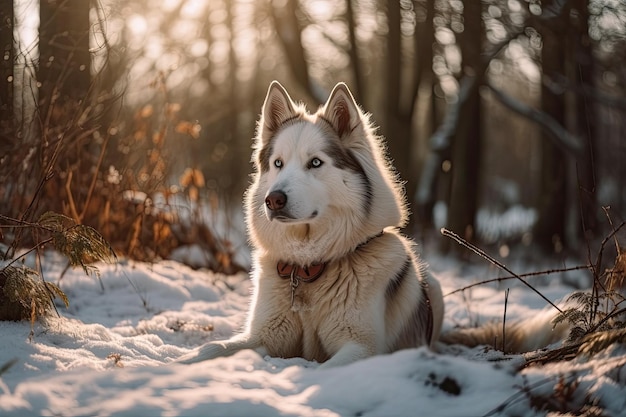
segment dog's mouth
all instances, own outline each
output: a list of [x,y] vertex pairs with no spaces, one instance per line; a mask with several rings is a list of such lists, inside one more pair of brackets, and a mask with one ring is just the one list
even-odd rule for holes
[[309,217],[303,218],[298,218],[294,216],[289,212],[285,210],[268,210],[267,213],[268,219],[271,221],[275,220],[282,223],[288,223],[293,224],[305,222],[308,222],[314,219],[318,216],[318,212],[316,209]]

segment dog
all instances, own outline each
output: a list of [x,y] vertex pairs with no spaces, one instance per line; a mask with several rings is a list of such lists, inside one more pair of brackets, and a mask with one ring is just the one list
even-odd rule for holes
[[407,205],[402,185],[386,154],[386,149],[369,117],[358,106],[346,84],[338,83],[331,92],[327,102],[311,115],[302,104],[295,103],[280,83],[274,80],[269,87],[257,126],[252,159],[255,169],[251,184],[244,197],[246,221],[252,250],[252,300],[245,328],[241,333],[225,341],[211,341],[178,361],[185,364],[233,354],[241,349],[253,349],[262,354],[282,358],[299,357],[320,363],[322,368],[344,365],[371,356],[421,346],[434,348],[441,330],[444,310],[441,286],[427,271],[416,253],[414,243],[399,231],[408,219]]

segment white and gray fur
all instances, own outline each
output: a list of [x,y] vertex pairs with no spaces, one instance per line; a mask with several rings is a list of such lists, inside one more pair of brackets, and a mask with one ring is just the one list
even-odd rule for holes
[[[232,354],[242,349],[252,349],[276,357],[299,357],[320,362],[326,367],[346,364],[365,357],[425,345],[433,347],[439,337],[444,311],[440,286],[424,269],[416,254],[413,242],[397,231],[407,221],[407,208],[401,183],[386,156],[386,150],[369,119],[361,110],[345,84],[337,83],[326,103],[315,114],[308,113],[304,106],[294,103],[283,87],[275,80],[269,87],[258,124],[253,150],[253,159],[256,169],[252,183],[245,196],[246,221],[253,250],[252,280],[254,287],[248,319],[243,332],[225,341],[212,341],[179,361],[189,363]],[[313,282],[295,282],[297,287],[277,274],[278,262],[304,267],[324,262],[325,268],[321,276]]]

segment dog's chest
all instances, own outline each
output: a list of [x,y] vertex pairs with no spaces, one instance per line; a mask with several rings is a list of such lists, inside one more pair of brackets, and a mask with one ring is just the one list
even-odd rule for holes
[[329,320],[335,320],[350,310],[355,309],[366,301],[369,291],[367,283],[370,281],[367,276],[362,275],[358,277],[353,274],[346,274],[336,270],[332,270],[312,283],[301,282],[291,286],[287,293],[292,300],[290,307],[291,311],[296,313],[304,323],[313,326],[318,326]]
[[295,285],[290,283],[289,293],[288,297],[291,299],[290,310],[298,314],[300,318],[306,321],[310,321],[318,315],[322,302],[327,302],[326,298],[326,294],[323,293],[320,285],[316,285],[316,283],[299,283]]
[[323,286],[317,286],[309,283],[306,287],[298,287],[296,290],[293,303],[291,307],[292,312],[298,316],[301,332],[301,339],[302,357],[311,360],[319,362],[325,362],[334,352],[329,352],[328,340],[329,336],[329,329],[335,327],[338,323],[339,317],[344,315],[345,308],[345,304],[338,299],[331,299],[326,296],[329,294],[321,292]]

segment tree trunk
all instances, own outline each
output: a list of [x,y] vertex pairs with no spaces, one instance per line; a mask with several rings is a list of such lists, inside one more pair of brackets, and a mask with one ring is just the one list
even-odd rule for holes
[[354,81],[354,89],[351,90],[358,103],[362,103],[362,98],[367,96],[364,86],[363,75],[361,70],[358,49],[356,34],[356,23],[353,5],[353,0],[346,0],[346,18],[349,36],[349,49],[348,53],[350,57],[350,63]]
[[[415,182],[411,177],[412,131],[411,127],[412,121],[412,105],[409,110],[403,103],[403,92],[402,53],[401,14],[401,1],[387,1],[387,16],[388,32],[386,40],[387,48],[385,60],[386,60],[386,77],[384,91],[385,111],[384,123],[380,126],[386,138],[389,154],[395,167],[404,181],[407,195],[413,196],[415,188]],[[413,97],[406,101],[415,100]]]
[[[536,243],[545,250],[558,252],[562,249],[566,223],[567,171],[566,154],[543,131],[541,145],[540,178],[538,208],[538,221],[534,229],[534,236]],[[560,16],[549,23],[541,26],[541,33],[543,42],[541,56],[543,77],[546,78],[542,84],[541,93],[541,104],[542,110],[560,124],[565,126],[565,101],[564,94],[560,91],[554,91],[549,87],[556,78],[565,74],[564,61],[565,63],[564,22],[567,17]],[[544,6],[549,7],[551,2]]]
[[[452,151],[452,180],[447,223],[450,229],[469,241],[475,240],[475,221],[478,203],[480,164],[482,141],[481,112],[481,101],[479,88],[471,89],[464,111],[460,116],[459,127],[455,136]],[[482,9],[482,1],[464,1],[463,17],[464,21],[464,30],[459,39],[463,62],[464,76],[477,77],[481,67],[481,46],[483,42]],[[451,248],[450,240],[446,239],[444,245],[444,249]]]
[[384,121],[384,126],[381,126],[386,138],[390,155],[394,161],[394,165],[405,178],[407,174],[407,145],[402,134],[398,120],[400,101],[401,73],[401,37],[400,26],[401,14],[399,1],[387,1],[387,18],[388,32],[386,40],[386,76],[384,92],[385,106],[386,111]]
[[[587,100],[582,91],[593,86],[594,62],[592,52],[592,43],[588,33],[589,27],[589,19],[588,0],[575,0],[573,6],[577,13],[572,13],[572,36],[573,44],[571,49],[573,54],[571,74],[572,80],[578,93],[575,98],[575,115],[574,119],[576,136],[581,139],[585,148],[576,163],[576,186],[579,191],[576,195],[580,204],[580,210],[577,210],[579,221],[574,224],[574,231],[583,231],[583,237],[592,238],[597,226],[598,220],[597,215],[598,211],[595,179],[596,175],[594,161],[596,143],[595,138],[596,127],[595,123],[597,119],[593,103]],[[574,234],[574,237],[580,237],[580,234]]]
[[[413,173],[419,182],[411,196],[415,205],[413,222],[422,234],[433,227],[433,210],[436,199],[436,189],[441,163],[440,159],[433,155],[428,155],[430,147],[427,141],[432,134],[436,124],[435,94],[434,89],[436,77],[432,69],[433,62],[434,26],[434,0],[419,1],[415,0],[414,5],[415,12],[424,14],[423,20],[417,15],[414,36],[415,62],[415,79],[417,94],[423,85],[428,85],[430,92],[430,96],[427,103],[421,99],[422,107],[418,108],[420,112],[428,115],[423,118],[424,126],[420,132],[423,136],[423,143],[420,147],[425,154],[421,159],[419,170]],[[433,164],[438,166],[427,168],[426,164]]]
[[240,102],[238,98],[238,87],[239,83],[237,79],[238,60],[235,50],[235,40],[236,36],[234,24],[235,17],[235,1],[226,4],[227,14],[226,25],[230,33],[229,60],[228,98],[230,110],[225,118],[226,126],[225,132],[226,136],[223,140],[224,146],[228,147],[233,151],[225,153],[223,162],[228,168],[228,175],[224,175],[221,179],[221,185],[226,189],[232,189],[234,185],[235,179],[240,175],[240,167],[234,161],[235,150],[237,146],[237,141],[239,137],[238,127],[239,127],[238,119],[240,111]]
[[39,167],[35,167],[34,177],[38,180],[53,172],[57,174],[40,184],[46,184],[43,196],[37,196],[50,201],[48,209],[60,211],[81,223],[88,201],[90,183],[96,174],[93,169],[101,150],[100,146],[88,132],[94,127],[95,109],[91,104],[90,92],[91,80],[91,57],[89,49],[90,19],[90,0],[40,0],[39,61],[37,77],[39,83],[37,113],[41,138],[38,147]]
[[75,115],[74,111],[85,98],[90,86],[89,20],[90,0],[66,0],[62,1],[42,0],[40,6],[39,48],[40,55],[38,73],[38,79],[41,84],[39,92],[39,104],[44,136],[50,123],[54,123],[60,119],[68,119]]
[[11,142],[14,124],[13,97],[14,40],[13,38],[14,18],[13,1],[9,0],[3,0],[0,4],[0,153],[4,154],[5,143],[8,146]]
[[279,7],[272,2],[270,9],[273,17],[275,30],[281,44],[282,44],[288,64],[294,77],[297,82],[309,95],[313,99],[319,103],[323,102],[326,97],[320,97],[314,88],[309,75],[308,66],[301,38],[303,28],[300,25],[298,16],[300,13],[298,0],[287,0],[285,4]]

